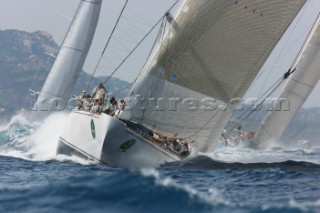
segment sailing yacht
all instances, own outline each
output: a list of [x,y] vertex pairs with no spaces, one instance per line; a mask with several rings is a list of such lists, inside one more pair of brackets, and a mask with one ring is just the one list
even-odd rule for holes
[[275,109],[281,109],[281,107],[283,100],[290,100],[290,109],[286,111],[280,110],[274,110],[267,114],[259,126],[254,139],[255,144],[261,144],[271,140],[276,141],[280,141],[290,123],[304,103],[320,79],[320,38],[320,14],[314,24],[306,40],[304,45],[293,66],[291,72],[288,73],[286,84],[277,98],[278,101],[275,104]]
[[[126,100],[125,108],[112,116],[103,113],[99,115],[79,110],[71,112],[64,129],[59,138],[58,154],[76,154],[110,166],[131,167],[152,167],[168,162],[182,160],[188,155],[183,155],[172,147],[172,143],[181,143],[190,147],[190,152],[211,152],[219,140],[225,126],[231,117],[233,108],[237,103],[234,99],[243,97],[259,71],[286,30],[303,6],[307,0],[265,0],[261,1],[249,0],[203,0],[199,1],[189,0],[182,0],[176,13],[171,17],[169,12],[164,15],[168,20],[170,26],[161,42],[156,42],[140,75]],[[90,4],[98,6],[102,0],[86,0],[79,4]],[[84,17],[75,17],[74,20],[88,20]]]

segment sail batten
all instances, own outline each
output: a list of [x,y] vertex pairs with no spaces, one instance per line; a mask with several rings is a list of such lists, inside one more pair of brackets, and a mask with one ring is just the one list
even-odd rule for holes
[[[133,100],[130,104],[130,120],[138,122],[164,133],[175,133],[174,135],[181,137],[189,137],[193,144],[198,150],[206,152],[210,151],[219,138],[223,129],[233,113],[229,108],[230,101],[235,98],[242,98],[277,43],[304,4],[306,0],[262,0],[258,1],[246,0],[233,1],[219,0],[204,0],[198,1],[186,0],[182,6],[172,26],[163,42],[157,48],[144,68],[144,74],[132,90],[132,94],[140,96],[142,100]],[[168,102],[173,99],[178,99],[175,110],[168,110],[168,106],[162,111],[156,110],[150,103],[150,99],[163,99]]]

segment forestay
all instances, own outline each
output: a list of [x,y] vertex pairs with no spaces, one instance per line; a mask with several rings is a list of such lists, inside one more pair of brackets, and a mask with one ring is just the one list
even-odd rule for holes
[[230,118],[232,113],[229,108],[231,99],[242,97],[248,88],[275,46],[287,28],[304,4],[305,0],[214,0],[185,0],[173,21],[172,25],[161,44],[156,45],[145,66],[142,74],[132,90],[131,96],[132,100],[127,104],[127,109],[130,110],[129,120],[141,123],[166,135],[186,138],[195,149],[205,152],[210,151],[219,138],[224,127]]

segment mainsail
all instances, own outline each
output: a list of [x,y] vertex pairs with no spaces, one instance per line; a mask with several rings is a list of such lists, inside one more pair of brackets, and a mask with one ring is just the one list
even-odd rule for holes
[[33,108],[33,111],[30,116],[33,119],[42,119],[54,111],[60,111],[64,109],[70,97],[71,93],[81,71],[92,41],[99,17],[102,0],[82,0],[80,3],[78,8],[60,49],[55,61]]
[[122,118],[128,119],[134,122],[138,122],[154,130],[169,136],[186,138],[195,149],[204,152],[209,152],[220,137],[222,131],[232,114],[231,104],[232,100],[243,96],[275,46],[287,28],[307,0],[261,0],[257,1],[249,0],[185,0],[172,22],[172,25],[161,44],[156,45],[139,79],[133,88],[126,108],[130,113],[122,113]]
[[[291,121],[302,106],[320,79],[320,15],[314,25],[312,30],[307,39],[298,58],[293,67],[295,70],[288,80],[284,88],[278,97],[278,100],[275,105],[274,110],[269,113],[261,124],[256,134],[255,143],[260,144],[269,140],[280,140]],[[289,103],[290,108],[286,111],[281,108],[284,101]]]

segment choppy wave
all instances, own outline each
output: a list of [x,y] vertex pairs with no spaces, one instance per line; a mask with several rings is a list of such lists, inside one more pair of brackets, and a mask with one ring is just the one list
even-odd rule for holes
[[56,155],[56,150],[57,148],[59,135],[62,130],[64,126],[64,122],[68,115],[64,113],[57,113],[50,116],[42,122],[31,122],[26,119],[23,115],[18,115],[13,117],[9,123],[4,125],[0,126],[0,156],[6,156],[20,158],[27,160],[36,161],[58,160],[59,161],[74,161],[81,164],[89,164],[93,163],[93,162],[79,158],[75,156],[71,156]]
[[[203,172],[197,173],[183,173],[177,170],[168,170],[159,171],[152,169],[148,169],[132,171],[123,169],[115,169],[97,165],[85,166],[78,164],[61,163],[53,161],[43,162],[37,162],[35,167],[34,162],[15,159],[9,159],[12,164],[15,160],[20,161],[22,167],[25,175],[21,180],[17,180],[17,187],[0,187],[0,212],[7,212],[9,211],[20,212],[122,212],[240,212],[319,212],[317,210],[320,206],[320,202],[301,202],[291,199],[284,203],[257,205],[251,200],[249,203],[232,201],[228,198],[224,198],[223,193],[224,189],[220,187],[209,187],[205,190],[198,189],[197,184],[202,184],[202,179],[195,178],[198,175],[209,175]],[[186,174],[191,175],[194,186],[184,181],[191,177]],[[48,167],[52,168],[54,172],[48,171]],[[207,176],[207,184],[211,183]],[[34,175],[36,171],[41,174]],[[33,169],[33,173],[28,171]],[[3,182],[3,176],[0,181]],[[248,199],[251,196],[247,194]]]
[[[0,188],[0,202],[5,204],[0,206],[1,212],[10,211],[47,211],[51,212],[70,211],[82,211],[99,212],[103,210],[106,212],[153,212],[174,211],[183,212],[198,211],[202,212],[212,210],[214,206],[218,206],[220,201],[208,197],[187,186],[180,186],[169,178],[161,178],[158,172],[154,170],[131,171],[122,169],[117,170],[99,167],[89,168],[80,168],[74,165],[72,169],[65,165],[63,168],[70,172],[79,171],[67,178],[61,177],[54,181],[52,177],[45,181],[40,178],[41,175],[37,176],[36,183],[26,183],[27,187],[4,188]],[[38,163],[39,171],[47,165]],[[21,163],[26,167],[27,163]],[[53,163],[53,167],[58,166]],[[31,201],[34,205],[30,206]],[[31,177],[24,177],[28,179]]]
[[59,134],[67,115],[59,114],[50,117],[42,123],[30,123],[21,116],[16,116],[7,124],[0,126],[0,158],[1,162],[0,191],[0,211],[47,212],[67,212],[71,211],[94,212],[190,212],[314,212],[320,212],[320,201],[317,196],[320,191],[317,181],[320,174],[320,147],[284,147],[274,144],[259,150],[255,150],[244,147],[222,147],[209,154],[198,154],[179,162],[167,163],[156,170],[152,169],[136,170],[135,171],[98,165],[86,160],[75,157],[57,156],[55,152]]
[[265,144],[264,147],[257,149],[252,149],[244,147],[237,147],[233,148],[229,147],[223,147],[217,149],[212,153],[206,155],[217,161],[232,162],[230,163],[237,162],[249,164],[252,163],[274,163],[291,161],[304,162],[309,162],[315,164],[320,164],[320,158],[319,160],[320,151],[320,147],[317,143],[312,146],[305,147],[305,146],[294,145],[293,146],[294,142],[287,142],[287,144],[283,144],[278,142],[274,142]]
[[320,164],[310,163],[311,162],[298,161],[290,160],[282,162],[264,163],[265,162],[255,163],[244,163],[234,162],[232,163],[220,161],[215,160],[207,156],[203,155],[198,155],[200,156],[193,157],[182,161],[176,162],[167,163],[161,166],[164,168],[184,168],[207,169],[236,169],[241,170],[258,169],[277,168],[282,169],[288,171],[310,171],[308,170],[315,171],[320,171]]

